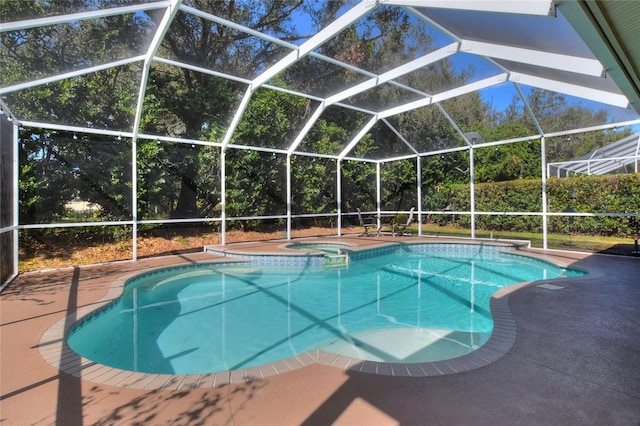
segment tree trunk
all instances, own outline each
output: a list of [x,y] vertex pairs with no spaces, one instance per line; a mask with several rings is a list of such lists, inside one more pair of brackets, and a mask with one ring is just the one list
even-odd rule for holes
[[177,205],[172,215],[173,218],[192,218],[199,217],[199,213],[196,202],[197,184],[194,177],[183,174],[181,177],[181,185]]

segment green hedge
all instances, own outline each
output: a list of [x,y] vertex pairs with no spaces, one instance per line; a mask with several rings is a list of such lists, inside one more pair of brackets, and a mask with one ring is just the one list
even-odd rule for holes
[[[640,213],[640,173],[627,175],[581,176],[566,178],[552,178],[547,181],[547,199],[549,211],[559,213],[571,208],[581,213]],[[538,179],[524,179],[511,181],[475,184],[475,197],[476,211],[507,213],[512,212],[542,212],[542,182]],[[593,235],[626,236],[632,234],[627,217],[563,217],[549,216],[549,232],[560,233],[577,233]],[[542,220],[540,216],[493,215],[476,215],[476,225],[478,229],[530,232],[542,232]],[[444,210],[444,206],[450,206],[459,211],[470,211],[469,185],[455,185],[444,185],[437,189],[425,203],[424,208],[428,210]],[[465,227],[470,227],[470,215],[453,216],[445,214],[436,216],[433,220],[440,224],[449,223],[454,220],[456,224]]]

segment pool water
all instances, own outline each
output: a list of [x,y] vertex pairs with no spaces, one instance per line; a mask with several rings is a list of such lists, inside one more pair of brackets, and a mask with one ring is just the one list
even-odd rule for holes
[[376,256],[364,256],[340,268],[213,264],[174,268],[141,276],[130,281],[119,299],[76,326],[68,338],[69,346],[80,355],[100,363],[121,369],[153,373],[195,374],[239,369],[273,362],[316,349],[365,360],[412,363],[448,359],[472,352],[487,341],[493,326],[489,305],[490,296],[500,287],[519,282],[582,275],[580,271],[563,269],[546,262],[492,250],[446,250],[427,244],[401,247],[392,252]]

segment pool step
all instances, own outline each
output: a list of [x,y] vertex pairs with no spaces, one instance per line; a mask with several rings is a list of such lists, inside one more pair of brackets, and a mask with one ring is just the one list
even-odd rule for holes
[[344,266],[348,264],[348,255],[346,254],[325,254],[325,266],[329,267],[336,266]]

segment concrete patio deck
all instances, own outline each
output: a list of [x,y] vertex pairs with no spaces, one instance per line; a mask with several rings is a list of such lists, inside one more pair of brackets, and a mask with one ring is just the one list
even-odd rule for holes
[[[133,389],[92,382],[61,371],[43,359],[38,345],[43,334],[57,322],[97,303],[117,278],[153,267],[214,260],[213,255],[202,253],[25,274],[18,277],[0,296],[0,422],[7,425],[127,425],[132,424],[171,425],[358,425],[516,425],[640,425],[640,258],[553,251],[528,250],[531,254],[565,265],[589,270],[588,276],[552,282],[562,289],[546,289],[533,282],[505,297],[517,326],[517,339],[506,355],[481,368],[455,374],[425,377],[379,376],[315,363],[286,373],[247,382],[195,389],[179,384],[172,389]],[[347,237],[338,240],[368,247],[400,240],[392,237],[366,238]],[[258,252],[279,248],[284,242],[243,243],[243,249]]]

